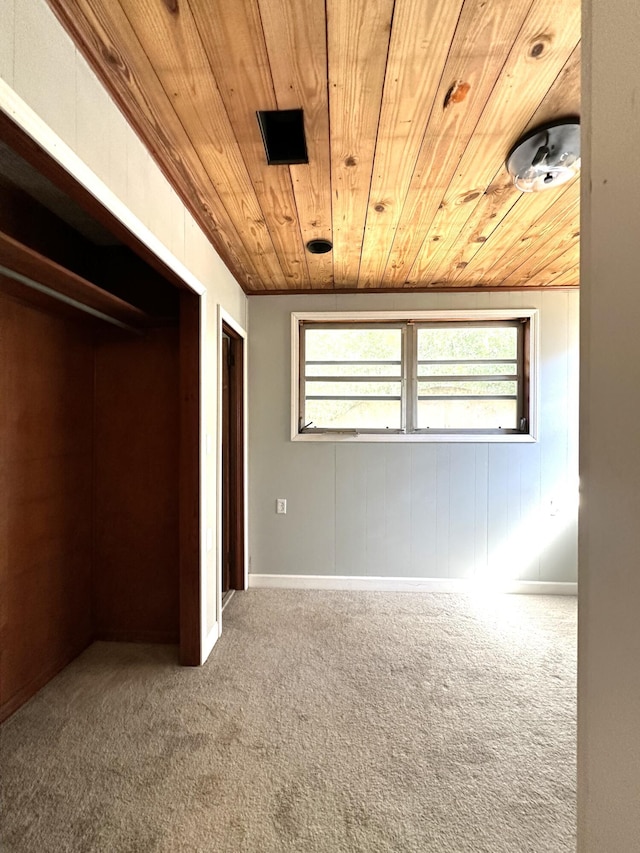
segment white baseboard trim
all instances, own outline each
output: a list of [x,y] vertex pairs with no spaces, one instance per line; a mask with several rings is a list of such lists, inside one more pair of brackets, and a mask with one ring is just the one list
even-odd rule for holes
[[285,575],[249,574],[249,588],[261,588],[356,591],[360,590],[377,591],[457,593],[486,592],[494,592],[516,594],[536,594],[577,596],[577,583],[565,582],[507,581],[498,582],[469,579],[410,578],[360,576]]
[[212,650],[220,635],[219,623],[216,621],[203,642],[201,650],[201,664],[204,664],[207,660]]

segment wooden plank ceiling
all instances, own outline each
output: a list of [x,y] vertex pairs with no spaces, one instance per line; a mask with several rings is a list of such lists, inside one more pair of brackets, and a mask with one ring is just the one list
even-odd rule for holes
[[[171,182],[247,292],[316,290],[562,286],[578,285],[579,237],[579,179],[542,193],[522,194],[513,187],[504,166],[505,156],[522,133],[546,121],[580,114],[580,0],[220,0],[49,0],[50,4],[151,151]],[[268,166],[255,111],[303,108],[309,165]],[[333,253],[312,256],[304,245],[314,237],[333,240]]]

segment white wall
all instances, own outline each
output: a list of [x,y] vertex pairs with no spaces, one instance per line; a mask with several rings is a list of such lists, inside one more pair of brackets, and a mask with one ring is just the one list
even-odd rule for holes
[[580,853],[629,853],[640,850],[640,456],[637,444],[640,415],[640,291],[639,260],[640,206],[640,11],[637,0],[589,0],[583,7],[585,58],[583,73],[583,189],[582,202],[581,469],[578,715],[579,749],[579,846]]
[[[146,243],[204,297],[205,311],[203,378],[206,393],[204,409],[204,430],[215,438],[217,431],[217,351],[216,322],[218,302],[242,327],[246,326],[246,296],[160,171],[146,149],[112,101],[43,0],[0,0],[0,108],[8,112],[75,176],[90,189]],[[216,503],[216,452],[204,459],[204,528],[210,527],[215,537],[217,508]],[[206,554],[205,577],[207,589],[206,633],[215,628],[217,599],[210,592],[216,589],[216,542]]]
[[[577,574],[577,478],[578,292],[544,292],[525,293],[275,296],[250,298],[249,360],[250,550],[252,575],[294,574],[436,578],[482,577],[531,581],[574,582]],[[303,443],[290,441],[290,315],[292,311],[335,310],[403,310],[439,308],[498,308],[540,307],[540,439],[536,444],[372,443]],[[287,498],[287,515],[275,515],[275,498]],[[550,515],[552,499],[560,512]]]

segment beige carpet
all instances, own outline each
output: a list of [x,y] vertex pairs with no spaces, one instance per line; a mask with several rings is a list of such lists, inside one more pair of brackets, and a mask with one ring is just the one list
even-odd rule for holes
[[455,595],[257,591],[236,595],[225,612],[224,634],[204,669],[179,669],[174,648],[96,643],[0,729],[1,808],[0,849],[9,853],[91,853],[291,851],[438,853],[565,853],[575,850],[575,598],[503,596],[480,600]]

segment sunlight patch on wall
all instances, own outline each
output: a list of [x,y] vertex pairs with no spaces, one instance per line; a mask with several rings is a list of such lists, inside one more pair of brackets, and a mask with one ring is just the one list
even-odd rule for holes
[[504,592],[512,582],[526,576],[527,569],[550,549],[567,529],[576,525],[579,498],[578,489],[575,484],[571,487],[559,483],[546,494],[541,501],[537,510],[528,514],[506,539],[489,554],[486,566],[479,569],[470,582],[472,590],[477,594]]

